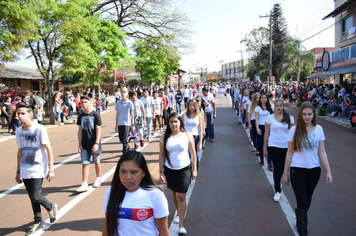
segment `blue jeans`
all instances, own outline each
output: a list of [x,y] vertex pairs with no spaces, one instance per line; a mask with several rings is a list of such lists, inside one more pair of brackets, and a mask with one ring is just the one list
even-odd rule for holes
[[181,113],[182,107],[182,103],[176,103],[176,111],[179,115]]
[[210,139],[214,139],[214,122],[213,113],[212,111],[210,112],[206,112],[207,119],[206,136],[204,137],[209,137]]
[[147,133],[146,133],[146,129],[144,128],[143,127],[143,132],[144,136],[147,135],[148,139],[149,138],[151,137],[152,123],[152,117],[146,117],[146,123],[147,129]]

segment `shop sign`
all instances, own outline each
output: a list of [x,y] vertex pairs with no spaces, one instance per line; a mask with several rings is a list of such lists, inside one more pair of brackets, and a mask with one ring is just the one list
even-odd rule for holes
[[[356,65],[356,44],[353,44],[353,45],[336,50],[330,53],[331,60],[330,69],[333,69],[345,67],[352,66]],[[324,67],[324,62],[323,64],[323,69]]]
[[330,54],[326,51],[324,51],[322,58],[322,67],[324,71],[327,71],[329,69],[330,65]]

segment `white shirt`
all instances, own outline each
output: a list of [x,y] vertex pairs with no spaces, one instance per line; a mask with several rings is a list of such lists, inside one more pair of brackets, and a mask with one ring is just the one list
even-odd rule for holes
[[242,102],[244,106],[244,109],[246,109],[246,104],[248,100],[249,102],[249,98],[246,96],[245,96],[242,98]]
[[194,119],[189,119],[186,114],[185,112],[184,115],[184,124],[185,130],[189,132],[193,135],[199,135],[199,128],[198,130],[199,124],[199,115],[196,115]]
[[133,102],[134,107],[133,112],[134,110],[133,114],[134,112],[134,117],[143,116],[142,110],[144,107],[143,102],[140,100],[135,100],[137,101]]
[[[171,164],[170,165],[166,159],[165,163],[165,167],[166,166],[171,169],[175,170],[179,170],[186,167],[190,165],[189,148],[189,142],[187,134],[188,133],[182,132],[179,134],[174,136],[170,136],[167,140],[166,146]],[[160,141],[163,143],[162,139]]]
[[190,97],[190,90],[188,87],[187,89],[183,89],[183,97]]
[[[321,126],[317,124],[315,131],[311,133],[308,134],[308,138],[312,146],[312,149],[306,149],[302,144],[302,148],[301,152],[293,152],[293,155],[291,161],[291,167],[298,167],[310,169],[312,168],[319,167],[320,165],[318,154],[318,152],[319,142],[325,140],[325,138],[323,130]],[[292,142],[293,140],[294,135],[296,127],[292,127],[288,135],[288,142]]]
[[[273,114],[269,115],[264,122],[270,125],[270,129],[268,141],[268,147],[287,148],[288,148],[288,140],[287,140],[289,132],[288,125],[287,123],[284,124],[280,122],[276,121],[276,120]],[[290,120],[291,124],[294,124],[294,117],[290,115]]]
[[163,102],[162,98],[158,97],[156,98],[158,99],[152,99],[154,100],[155,110],[155,115],[159,115],[162,114],[163,111],[161,109],[161,104],[163,104]]
[[140,99],[143,103],[146,117],[149,118],[151,118],[153,114],[153,109],[152,105],[154,104],[154,99],[152,97],[148,96],[147,98],[143,97],[140,98]]
[[[154,188],[147,190],[140,188],[134,192],[130,192],[126,191],[124,199],[121,205],[120,211],[118,215],[118,234],[121,236],[158,236],[158,231],[156,226],[155,219],[163,218],[169,215],[168,204],[167,200],[164,194],[161,190]],[[104,199],[103,211],[106,213],[111,191],[111,185],[106,192]]]
[[202,94],[201,93],[201,97],[205,99],[209,104],[206,108],[205,106],[205,112],[213,112],[213,105],[211,104],[215,103],[215,100],[213,94],[209,92],[207,97],[206,97]]
[[44,145],[50,144],[47,132],[44,126],[41,125],[36,122],[33,122],[31,127],[27,131],[23,131],[21,125],[16,131],[16,142],[18,148],[22,149],[22,154],[20,162],[20,178],[22,179],[41,178],[45,178],[47,175],[48,162],[48,158],[46,150]]
[[[259,125],[265,125],[265,121],[268,115],[269,116],[271,114],[268,110],[264,110],[259,106],[258,105],[255,109],[255,113],[256,112],[260,115],[258,116],[259,120]],[[273,108],[272,109],[273,111]]]

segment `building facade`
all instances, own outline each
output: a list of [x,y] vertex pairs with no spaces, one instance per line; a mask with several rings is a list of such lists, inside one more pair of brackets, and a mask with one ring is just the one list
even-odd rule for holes
[[320,79],[324,79],[334,84],[355,83],[356,75],[356,4],[356,0],[334,0],[335,4],[335,10],[323,18],[323,20],[331,17],[335,17],[335,50],[329,52],[327,51],[323,52],[321,60],[322,67],[322,71],[311,75],[310,78]]
[[240,60],[226,63],[221,65],[222,77],[222,78],[227,80],[236,81],[240,80],[244,78],[246,74],[246,69],[245,69],[248,62],[247,58],[243,60]]

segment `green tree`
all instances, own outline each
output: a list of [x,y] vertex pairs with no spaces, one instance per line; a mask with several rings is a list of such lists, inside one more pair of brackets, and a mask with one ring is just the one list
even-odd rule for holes
[[36,0],[8,0],[6,1],[0,1],[0,6],[0,65],[3,65],[4,63],[11,62],[18,60],[18,55],[22,53],[24,48],[27,44],[29,37],[33,36],[36,29],[36,23],[40,22],[35,10],[42,5]]
[[179,67],[179,62],[180,58],[174,48],[163,43],[163,39],[159,38],[151,38],[146,41],[137,41],[134,45],[134,50],[136,54],[137,60],[136,70],[141,73],[141,78],[143,82],[154,83],[159,83],[163,82],[165,76],[169,75],[176,71]]
[[246,52],[251,56],[249,57],[256,57],[260,52],[261,48],[267,44],[268,44],[269,34],[268,29],[265,27],[259,27],[261,28],[251,30],[249,34],[245,36],[246,37],[239,42],[243,44],[244,44]]
[[286,22],[283,14],[283,10],[281,4],[274,4],[271,12],[272,22],[272,27],[271,25],[272,33],[272,73],[278,80],[284,73],[284,65],[287,59],[286,52],[286,45],[289,39],[289,35]]
[[[113,71],[124,65],[123,60],[129,59],[128,50],[120,43],[125,39],[125,34],[121,31],[119,27],[108,20],[104,19],[95,19],[96,16],[92,16],[95,20],[89,29],[89,33],[86,29],[78,34],[76,38],[80,40],[81,36],[86,40],[83,42],[88,44],[86,49],[90,56],[91,54],[90,60],[84,61],[80,58],[73,56],[73,50],[77,50],[70,45],[66,45],[61,61],[62,63],[62,70],[70,72],[78,71],[83,73],[83,75],[80,79],[79,84],[86,84],[92,86],[96,86],[100,87],[100,84],[103,79],[103,74],[106,77],[113,77]],[[91,38],[85,38],[87,34],[91,34]]]
[[298,81],[300,80],[301,68],[304,64],[305,66],[304,68],[312,67],[312,66],[315,61],[315,55],[310,51],[306,50],[306,48],[302,45],[300,40],[296,38],[290,38],[289,42],[286,45],[287,63],[287,68],[294,71],[295,68],[297,82]]

